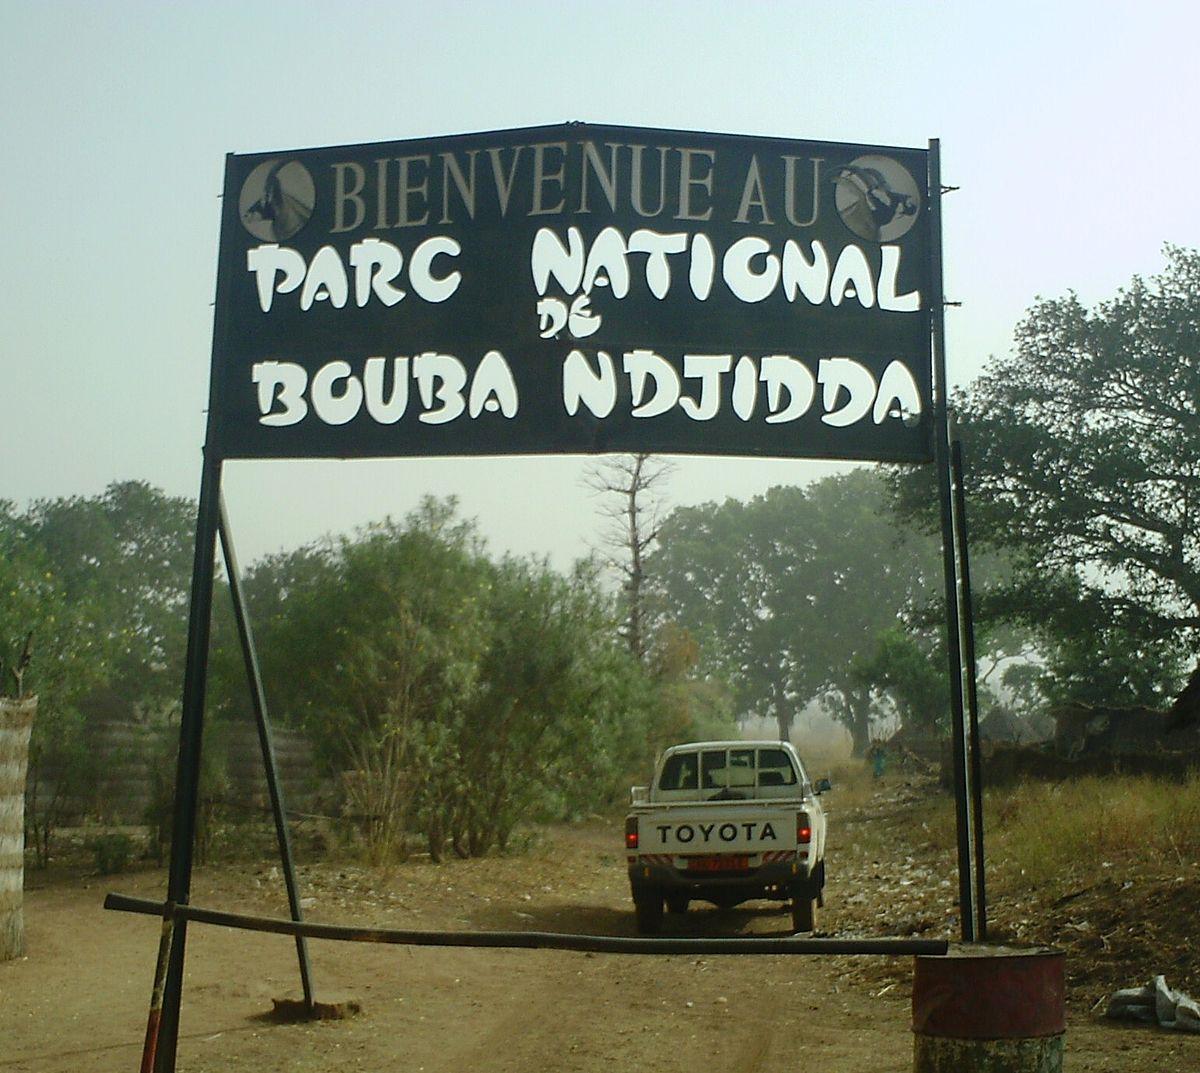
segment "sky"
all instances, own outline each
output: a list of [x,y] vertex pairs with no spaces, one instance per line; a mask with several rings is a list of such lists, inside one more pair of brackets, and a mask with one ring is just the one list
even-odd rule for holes
[[[1110,297],[1133,277],[1161,271],[1163,244],[1200,245],[1194,186],[1200,163],[1195,121],[1200,85],[1194,54],[1200,10],[1185,3],[838,3],[575,2],[461,3],[88,2],[0,0],[0,117],[5,165],[0,176],[0,497],[24,506],[35,498],[98,494],[112,480],[145,480],[173,495],[198,495],[207,398],[222,174],[226,154],[436,136],[570,121],[919,147],[941,140],[943,182],[960,188],[944,200],[944,242],[947,312],[947,358],[951,383],[967,385],[992,357],[1008,353],[1014,327],[1035,299],[1076,291],[1087,304]],[[596,546],[601,507],[583,479],[594,458],[227,462],[223,486],[243,562],[411,509],[423,495],[456,496],[497,552],[545,554],[561,568]],[[836,463],[696,458],[679,460],[665,493],[666,506],[748,497],[845,469]]]

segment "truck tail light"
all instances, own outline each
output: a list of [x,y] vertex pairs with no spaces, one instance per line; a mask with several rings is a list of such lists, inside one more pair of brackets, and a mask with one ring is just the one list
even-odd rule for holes
[[796,840],[798,845],[806,845],[811,842],[812,834],[811,822],[809,817],[805,812],[797,813]]
[[639,844],[638,821],[637,816],[630,816],[626,818],[625,827],[625,846],[627,850],[637,850]]

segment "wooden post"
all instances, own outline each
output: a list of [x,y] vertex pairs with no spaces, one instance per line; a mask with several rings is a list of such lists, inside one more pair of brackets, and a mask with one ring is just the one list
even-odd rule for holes
[[37,706],[37,696],[31,696],[19,699],[0,698],[0,961],[21,957],[24,951],[23,902],[24,821],[24,799],[31,729]]

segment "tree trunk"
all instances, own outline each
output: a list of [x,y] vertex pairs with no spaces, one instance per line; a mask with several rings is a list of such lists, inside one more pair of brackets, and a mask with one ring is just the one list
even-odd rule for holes
[[855,758],[864,758],[871,744],[868,730],[864,721],[856,720],[847,725],[851,735],[852,755]]
[[870,725],[871,709],[869,693],[856,692],[851,693],[847,699],[848,717],[845,724],[851,735],[852,749],[852,756],[859,758],[865,757],[870,745]]
[[37,705],[36,696],[18,700],[0,698],[0,961],[21,957],[24,950],[23,906],[24,818],[24,796],[31,728]]
[[777,709],[776,718],[778,728],[779,740],[782,742],[790,741],[793,718],[791,711],[787,712]]

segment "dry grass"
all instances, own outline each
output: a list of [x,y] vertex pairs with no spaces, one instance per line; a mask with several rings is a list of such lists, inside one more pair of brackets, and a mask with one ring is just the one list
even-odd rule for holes
[[[999,891],[1045,887],[1051,897],[1108,878],[1132,878],[1200,867],[1200,773],[1194,773],[1183,783],[1143,776],[1088,777],[1061,783],[1026,783],[985,793],[985,837],[989,879]],[[954,843],[954,806],[951,798],[943,799],[929,826],[933,840],[944,845]]]
[[861,760],[841,758],[823,766],[810,765],[810,773],[814,778],[829,777],[833,788],[832,795],[825,799],[827,804],[840,810],[866,808],[880,788],[880,782],[873,777],[870,766]]

